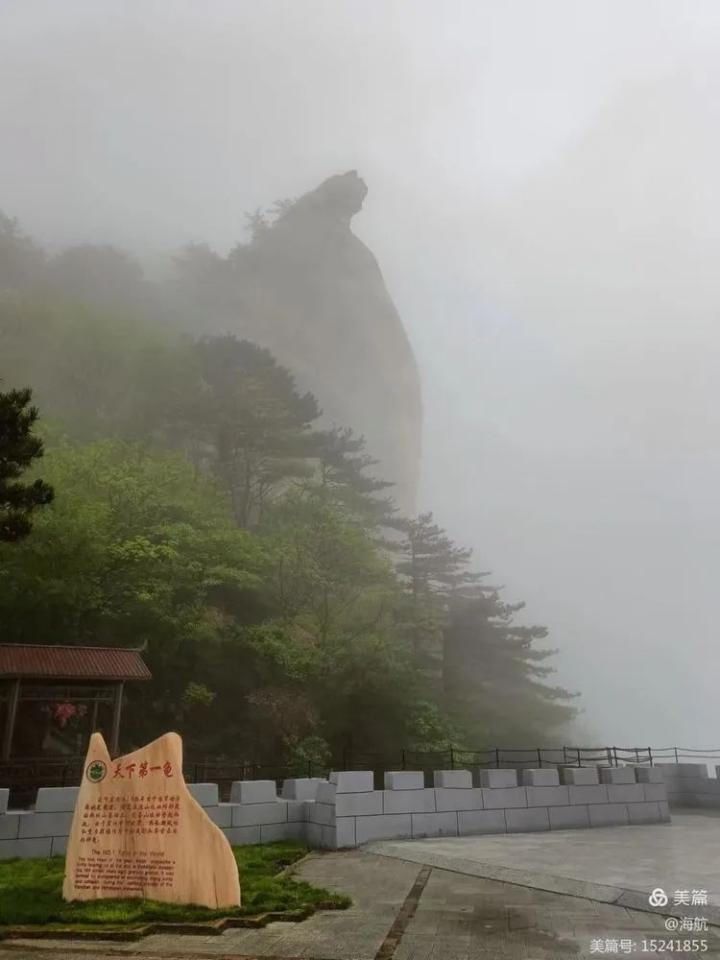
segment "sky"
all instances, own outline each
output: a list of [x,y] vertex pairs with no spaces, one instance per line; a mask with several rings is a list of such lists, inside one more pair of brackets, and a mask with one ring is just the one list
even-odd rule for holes
[[720,566],[719,311],[720,5],[711,0],[266,0],[0,0],[0,206],[51,249],[79,242],[114,243],[155,262],[187,242],[202,241],[225,253],[242,235],[246,212],[310,190],[328,175],[356,168],[370,189],[353,229],[375,252],[416,351],[422,379],[425,417],[421,503],[505,586],[506,597],[527,600],[526,619],[548,625],[561,683],[582,693],[578,735],[597,744],[720,747],[716,582]]

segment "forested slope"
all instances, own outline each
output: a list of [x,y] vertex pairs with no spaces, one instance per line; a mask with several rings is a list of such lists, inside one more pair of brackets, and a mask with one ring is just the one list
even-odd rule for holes
[[110,248],[81,248],[50,259],[8,219],[0,227],[0,391],[31,386],[47,451],[28,474],[53,485],[54,501],[34,511],[30,534],[17,543],[0,543],[0,626],[3,642],[143,645],[154,681],[128,689],[127,749],[172,728],[184,733],[190,752],[286,763],[322,762],[345,751],[387,753],[406,747],[536,743],[555,739],[573,714],[566,691],[547,685],[543,628],[516,626],[516,612],[472,565],[470,551],[452,543],[429,515],[407,516],[397,506],[383,461],[348,422],[331,427],[321,413],[325,398],[307,390],[308,356],[300,389],[293,370],[262,346],[230,334],[194,337],[173,321],[171,296],[146,281],[130,260]]

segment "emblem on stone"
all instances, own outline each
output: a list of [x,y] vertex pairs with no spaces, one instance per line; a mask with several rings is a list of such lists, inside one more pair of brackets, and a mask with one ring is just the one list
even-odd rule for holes
[[99,783],[105,778],[107,771],[107,765],[102,761],[95,761],[88,765],[86,772],[87,779],[94,783]]

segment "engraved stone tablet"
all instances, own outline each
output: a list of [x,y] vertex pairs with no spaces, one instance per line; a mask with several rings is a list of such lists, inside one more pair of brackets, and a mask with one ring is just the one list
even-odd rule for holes
[[124,897],[140,897],[169,902],[202,905],[212,908],[240,906],[240,889],[237,867],[230,845],[221,831],[188,792],[182,773],[182,741],[176,733],[168,733],[134,753],[111,760],[102,736],[98,732],[91,737],[67,848],[63,895],[66,901]]

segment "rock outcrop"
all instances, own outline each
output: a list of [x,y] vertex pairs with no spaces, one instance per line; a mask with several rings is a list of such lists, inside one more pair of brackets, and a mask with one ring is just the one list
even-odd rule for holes
[[368,452],[380,461],[376,475],[397,485],[392,493],[403,511],[414,512],[419,470],[422,410],[418,372],[410,343],[374,255],[351,230],[351,219],[361,209],[368,188],[355,171],[328,178],[317,188],[284,207],[274,223],[257,223],[252,241],[235,249],[225,261],[206,251],[199,252],[195,266],[207,277],[200,298],[205,301],[212,286],[215,310],[206,329],[237,334],[271,350],[278,360],[293,371],[301,387],[315,393],[328,423],[351,427],[366,437]]
[[240,888],[236,861],[227,839],[189,792],[182,773],[182,741],[176,733],[168,733],[135,752],[112,760],[101,733],[95,732],[90,741],[68,841],[63,896],[68,901],[102,899],[110,897],[140,897],[167,902],[199,905],[214,909],[240,906]]

